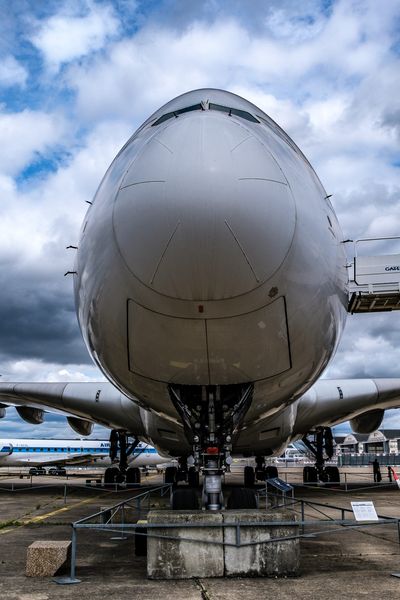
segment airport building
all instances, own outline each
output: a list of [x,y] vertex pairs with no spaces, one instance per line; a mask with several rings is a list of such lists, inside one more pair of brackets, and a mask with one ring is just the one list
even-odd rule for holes
[[380,463],[386,465],[395,465],[400,464],[400,429],[381,429],[369,434],[364,434],[350,433],[345,436],[335,437],[338,462],[338,466],[355,465],[365,465],[370,463],[377,457]]

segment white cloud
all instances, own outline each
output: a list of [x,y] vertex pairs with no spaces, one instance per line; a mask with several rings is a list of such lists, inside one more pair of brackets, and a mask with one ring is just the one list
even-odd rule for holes
[[[78,148],[69,148],[71,155],[66,164],[60,166],[56,172],[40,178],[18,188],[12,177],[0,174],[0,262],[13,262],[14,276],[21,276],[21,270],[29,269],[31,273],[44,273],[57,278],[72,267],[73,255],[64,249],[70,244],[76,244],[81,224],[88,206],[85,202],[91,200],[104,173],[118,151],[132,132],[128,123],[114,122],[101,122],[94,128]],[[53,119],[46,116],[42,118],[35,113],[30,113],[22,118],[18,114],[9,118],[10,127],[8,132],[11,146],[9,157],[4,149],[0,149],[0,156],[4,153],[3,168],[20,168],[29,161],[29,157],[38,152],[38,147],[45,149],[46,142],[59,140],[56,131],[52,129]],[[14,140],[12,135],[21,132],[21,140]],[[24,121],[26,125],[26,137],[22,135]],[[2,125],[2,119],[0,115],[0,132]],[[13,164],[10,156],[16,157]]]
[[60,114],[48,114],[44,112],[26,109],[17,113],[0,113],[0,169],[3,174],[16,175],[28,165],[38,159],[44,153],[55,147],[60,147],[68,141],[65,139],[67,132],[65,120]]
[[[67,63],[96,51],[102,49],[107,42],[119,33],[120,24],[111,6],[98,4],[88,1],[75,5],[79,10],[74,13],[71,9],[71,4],[59,12],[38,25],[38,29],[31,39],[32,43],[41,51],[47,64],[51,70],[57,70],[63,63]],[[81,8],[85,9],[83,15]]]
[[16,382],[79,382],[92,382],[105,381],[104,377],[95,365],[61,365],[53,363],[45,363],[40,360],[31,359],[29,360],[19,360],[6,363],[2,365],[2,375],[1,382],[13,381]]
[[11,54],[7,56],[3,57],[0,63],[0,86],[5,87],[9,87],[17,85],[23,87],[27,79],[28,75],[27,69],[16,60]]
[[337,354],[325,373],[324,376],[328,378],[349,378],[400,377],[400,348],[398,344],[400,333],[400,318],[398,313],[389,313],[389,316],[383,314],[355,315],[348,317],[345,333]]

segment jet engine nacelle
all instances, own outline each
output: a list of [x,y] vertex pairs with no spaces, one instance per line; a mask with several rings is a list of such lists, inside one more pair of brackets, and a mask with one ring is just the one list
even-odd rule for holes
[[44,411],[43,410],[27,406],[22,406],[20,407],[16,407],[17,412],[24,421],[30,424],[37,425],[43,423],[44,419]]
[[381,424],[384,416],[384,409],[376,409],[361,414],[357,416],[350,420],[351,429],[354,433],[365,434],[369,434],[377,430]]
[[73,430],[80,435],[87,436],[91,434],[93,429],[93,425],[90,421],[84,420],[76,417],[68,416],[67,419],[68,423]]
[[0,404],[0,419],[4,418],[6,415],[6,410],[7,406],[2,404]]

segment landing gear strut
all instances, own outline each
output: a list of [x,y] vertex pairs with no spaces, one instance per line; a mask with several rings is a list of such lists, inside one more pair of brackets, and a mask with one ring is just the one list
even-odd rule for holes
[[204,506],[210,510],[217,510],[223,507],[224,502],[222,494],[222,477],[225,472],[229,471],[231,462],[232,440],[251,402],[253,390],[253,385],[197,386],[171,385],[169,389],[171,398],[184,423],[185,433],[192,446],[192,455],[186,460],[190,468],[190,480],[194,483],[197,478],[193,475],[201,470],[204,476],[202,497]]
[[104,484],[110,484],[121,483],[124,481],[128,484],[135,484],[140,483],[140,470],[136,467],[132,467],[128,468],[128,458],[134,451],[139,444],[139,440],[135,438],[132,443],[128,444],[128,434],[124,431],[112,430],[110,434],[110,448],[109,455],[112,463],[118,463],[118,467],[116,464],[106,469],[104,476]]
[[325,461],[331,459],[334,451],[332,431],[330,427],[319,427],[302,438],[303,443],[306,445],[315,458],[315,467],[305,467],[303,473],[303,478],[305,483],[309,483],[314,482],[318,479],[323,482],[332,482],[336,483],[340,482],[339,472],[337,467],[331,466],[325,467]]

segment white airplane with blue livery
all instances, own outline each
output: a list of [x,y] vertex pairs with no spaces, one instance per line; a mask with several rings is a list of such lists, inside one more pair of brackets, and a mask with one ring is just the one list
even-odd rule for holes
[[[110,456],[110,442],[102,440],[62,439],[0,439],[0,467],[42,467],[55,465],[60,466],[79,466],[83,465],[108,466],[112,464]],[[147,467],[160,465],[171,461],[159,455],[156,449],[145,443],[139,443],[128,459],[129,467]]]
[[[165,473],[169,483],[184,472],[193,487],[204,474],[202,498],[206,509],[217,510],[224,506],[222,479],[235,456],[256,456],[256,468],[245,467],[245,488],[266,475],[265,456],[280,456],[289,443],[301,439],[314,454],[318,477],[333,480],[339,475],[334,467],[325,467],[325,458],[333,452],[331,426],[349,420],[354,432],[369,433],[379,427],[386,408],[400,407],[400,378],[329,380],[320,379],[338,346],[348,314],[400,309],[400,254],[376,256],[361,251],[369,240],[359,240],[349,268],[348,248],[328,194],[308,160],[291,138],[261,109],[237,95],[217,89],[199,89],[181,95],[160,108],[136,131],[117,155],[104,177],[85,217],[76,251],[75,265],[72,271],[78,320],[89,353],[107,379],[107,383],[0,383],[0,413],[14,405],[22,418],[31,423],[42,423],[46,410],[64,413],[74,431],[87,436],[95,422],[109,427],[123,449],[120,467],[129,482],[127,434],[156,447],[160,452],[179,459],[179,474],[170,466]],[[176,488],[173,498],[173,508],[196,508],[197,499],[190,489]],[[256,495],[245,492],[231,496],[229,508],[254,508]]]

